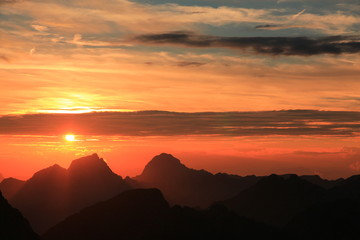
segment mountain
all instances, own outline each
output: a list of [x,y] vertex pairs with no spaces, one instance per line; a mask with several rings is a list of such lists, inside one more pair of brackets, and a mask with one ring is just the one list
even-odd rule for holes
[[0,239],[5,240],[39,240],[39,237],[35,234],[31,228],[29,223],[22,215],[17,209],[13,208],[3,196],[0,191]]
[[0,172],[0,181],[1,183],[4,178],[2,174]]
[[326,201],[313,205],[293,218],[285,228],[289,232],[296,233],[298,240],[337,240],[341,239],[348,240],[355,240],[359,239],[360,219],[360,202],[349,199],[336,199],[338,200]]
[[332,180],[322,179],[320,176],[316,175],[303,175],[299,177],[310,182],[323,188],[328,189],[332,188],[341,184],[344,180],[343,178],[335,179],[337,180]]
[[129,188],[126,182],[119,176],[112,172],[103,159],[99,158],[97,153],[89,156],[74,160],[68,169],[63,168],[58,165],[53,165],[34,174],[33,177],[26,181],[24,185],[10,200],[13,205],[19,209],[30,222],[36,232],[42,233],[47,229],[66,217],[78,211],[99,201],[106,200]]
[[24,185],[13,198],[10,199],[10,203],[21,211],[24,216],[29,220],[34,230],[40,232],[65,217],[67,212],[67,208],[66,203],[67,199],[67,170],[57,165],[53,165],[34,174]]
[[71,212],[74,212],[80,210],[86,206],[94,204],[95,202],[109,199],[115,196],[124,190],[129,188],[128,184],[122,179],[122,177],[116,174],[111,170],[103,159],[99,158],[97,154],[93,154],[93,155],[81,158],[73,161],[68,169],[68,193],[71,197],[69,200],[69,205]]
[[309,182],[302,179],[295,175],[290,175],[285,178],[274,174],[260,180],[253,186],[241,192],[236,196],[225,201],[218,203],[224,205],[240,214],[240,215],[276,226],[283,226],[294,216],[308,207],[322,199],[326,195],[326,190]]
[[155,189],[137,189],[126,191],[107,201],[99,203],[87,208],[63,221],[52,228],[43,236],[43,240],[96,240],[113,240],[117,239],[130,240],[138,240],[142,239],[155,240],[211,239],[229,239],[233,238],[242,239],[282,239],[280,234],[277,230],[241,217],[229,211],[222,207],[215,207],[201,211],[186,207],[171,207],[164,198],[159,190]]
[[331,189],[330,188],[330,193],[333,199],[353,199],[360,202],[360,175],[354,175],[346,179],[336,186]]
[[10,199],[24,186],[25,183],[26,182],[21,180],[13,178],[5,178],[0,184],[0,189],[2,192],[5,198]]
[[176,158],[169,154],[163,153],[162,154],[155,156],[145,167],[141,175],[127,180],[130,185],[137,187],[151,187],[160,189],[164,194],[165,198],[172,204],[177,204],[198,207],[196,206],[206,207],[210,205],[215,201],[218,201],[226,199],[236,195],[241,191],[251,186],[257,182],[259,178],[254,176],[249,176],[243,177],[221,173],[215,174],[215,175],[204,170],[196,170],[188,168]]

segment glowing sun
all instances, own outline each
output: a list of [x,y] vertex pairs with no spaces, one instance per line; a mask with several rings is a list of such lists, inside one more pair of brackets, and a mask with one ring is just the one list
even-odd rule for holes
[[65,135],[65,139],[68,141],[75,141],[76,137],[75,139],[75,135],[73,135],[67,134],[69,135]]

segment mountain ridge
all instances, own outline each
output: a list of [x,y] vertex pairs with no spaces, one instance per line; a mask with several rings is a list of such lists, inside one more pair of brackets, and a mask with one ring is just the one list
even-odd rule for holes
[[[11,204],[18,208],[30,221],[35,231],[40,233],[44,231],[69,215],[78,211],[99,201],[105,200],[110,198],[125,190],[130,188],[124,180],[110,169],[103,159],[96,154],[91,155],[73,160],[68,169],[63,168],[57,164],[52,165],[37,172],[29,179],[24,184],[9,200]],[[38,209],[42,209],[40,215]]]

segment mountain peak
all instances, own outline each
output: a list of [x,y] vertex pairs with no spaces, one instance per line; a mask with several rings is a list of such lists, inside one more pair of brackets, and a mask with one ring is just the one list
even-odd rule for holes
[[186,166],[181,163],[179,159],[176,158],[170,154],[165,153],[161,153],[161,154],[154,157],[145,167],[143,171],[142,175],[146,174],[145,175],[149,174],[151,175],[157,172],[167,172],[169,173],[174,171],[172,170],[187,169]]
[[86,169],[88,170],[91,169],[95,170],[96,169],[100,169],[107,172],[112,172],[110,168],[108,166],[106,162],[95,153],[94,154],[87,156],[86,156],[73,160],[69,168],[68,167],[69,172],[78,171],[82,171]]
[[162,163],[181,164],[180,160],[174,157],[173,155],[165,153],[161,153],[153,158],[149,163],[157,164]]
[[48,177],[62,175],[66,174],[66,169],[57,164],[55,164],[47,168],[41,170],[35,173],[31,179],[37,178]]

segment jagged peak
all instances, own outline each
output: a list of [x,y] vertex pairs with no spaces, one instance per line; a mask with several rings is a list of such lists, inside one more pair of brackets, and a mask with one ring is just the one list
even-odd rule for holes
[[103,176],[104,174],[108,174],[112,176],[116,176],[121,178],[121,177],[114,173],[107,164],[104,159],[99,157],[95,152],[94,154],[76,159],[72,161],[68,169],[68,172],[71,176],[80,174],[91,175],[95,174],[99,176]]
[[70,170],[70,171],[79,167],[87,167],[97,165],[104,166],[108,167],[104,159],[100,158],[97,153],[96,153],[76,159],[72,161],[68,170]]

